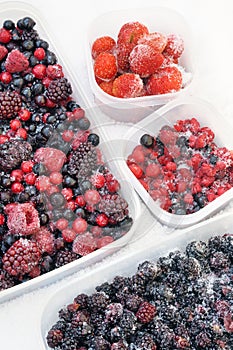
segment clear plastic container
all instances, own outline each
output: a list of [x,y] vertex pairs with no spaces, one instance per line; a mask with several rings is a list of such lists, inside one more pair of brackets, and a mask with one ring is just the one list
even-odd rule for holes
[[[194,78],[194,56],[193,39],[188,25],[182,15],[171,9],[164,7],[156,7],[148,8],[135,8],[118,10],[104,13],[96,18],[90,23],[87,35],[86,56],[89,79],[91,89],[94,95],[95,102],[104,113],[111,118],[117,121],[132,123],[138,122],[160,106],[182,95],[188,91]],[[183,38],[185,48],[180,60],[180,64],[184,69],[186,73],[186,78],[187,82],[184,88],[177,92],[165,94],[133,98],[118,98],[107,94],[97,84],[94,76],[93,61],[91,54],[91,47],[95,39],[102,36],[108,35],[112,37],[116,40],[117,35],[121,26],[129,21],[138,21],[146,25],[150,32],[159,31],[165,34],[169,34],[173,33],[178,34]]]
[[211,237],[228,233],[233,234],[233,216],[231,211],[188,228],[177,231],[176,234],[160,241],[149,242],[142,245],[140,251],[133,252],[125,257],[119,257],[118,259],[107,265],[102,265],[80,278],[77,278],[55,293],[47,301],[40,317],[40,325],[38,325],[41,331],[42,342],[45,349],[49,349],[46,342],[46,337],[47,333],[58,320],[58,311],[72,302],[75,297],[80,293],[85,293],[89,295],[95,291],[95,287],[105,282],[111,282],[116,275],[125,276],[132,276],[136,271],[139,264],[146,260],[156,261],[159,257],[166,256],[169,252],[179,250],[184,251],[187,244],[195,240],[207,241]]
[[[114,175],[119,181],[121,185],[120,194],[125,198],[128,203],[129,209],[129,215],[133,220],[133,224],[131,228],[124,236],[102,248],[97,250],[92,253],[66,265],[23,283],[2,291],[0,291],[0,302],[3,302],[7,300],[33,290],[37,288],[56,281],[80,269],[95,263],[119,249],[127,243],[131,239],[135,232],[137,226],[137,222],[140,216],[141,210],[141,204],[139,199],[132,186],[124,176],[123,172],[119,170],[120,168],[117,164],[117,160],[114,160],[110,153],[111,147],[102,139],[100,146],[106,164]],[[6,18],[15,21],[26,16],[31,16],[36,22],[36,29],[41,37],[47,41],[51,50],[56,54],[59,64],[61,64],[65,75],[69,80],[72,86],[74,99],[85,109],[88,104],[84,94],[74,77],[67,66],[67,60],[62,56],[61,51],[63,49],[57,47],[54,42],[51,35],[51,29],[43,19],[35,8],[23,2],[10,2],[0,2],[0,15],[2,23]]]
[[195,116],[202,126],[207,126],[212,129],[215,135],[214,142],[220,147],[225,147],[231,150],[233,149],[232,128],[218,111],[209,103],[199,98],[184,97],[169,103],[150,115],[139,123],[134,125],[125,136],[125,140],[122,144],[122,152],[124,161],[121,166],[130,181],[148,208],[158,220],[164,224],[174,228],[183,228],[195,224],[200,221],[213,215],[226,205],[233,197],[233,188],[227,191],[205,206],[195,213],[183,215],[172,214],[160,208],[158,201],[154,201],[130,170],[126,164],[126,160],[136,146],[140,144],[140,139],[143,134],[147,133],[151,135],[157,135],[161,127],[168,125],[172,126],[178,119],[184,120]]

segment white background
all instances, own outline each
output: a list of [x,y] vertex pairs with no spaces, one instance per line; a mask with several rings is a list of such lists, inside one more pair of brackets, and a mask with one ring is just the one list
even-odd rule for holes
[[[229,122],[233,124],[233,45],[232,0],[217,1],[213,0],[146,0],[142,1],[132,0],[123,1],[87,0],[82,1],[68,0],[64,1],[50,0],[38,0],[36,1],[25,1],[35,6],[49,25],[55,38],[69,60],[69,68],[76,76],[87,95],[91,96],[88,84],[84,48],[86,30],[91,20],[99,14],[110,10],[135,7],[147,7],[160,5],[170,7],[184,15],[190,26],[195,40],[196,50],[196,74],[192,94],[201,97],[213,104]],[[33,350],[42,349],[40,334],[40,317],[44,304],[54,291],[67,284],[67,278],[61,282],[49,286],[4,303],[0,305],[0,348],[4,350]],[[144,242],[138,241],[123,249],[122,254],[126,255],[129,250],[136,249]],[[145,240],[153,239],[153,235],[149,232]],[[1,23],[6,18],[0,18]]]

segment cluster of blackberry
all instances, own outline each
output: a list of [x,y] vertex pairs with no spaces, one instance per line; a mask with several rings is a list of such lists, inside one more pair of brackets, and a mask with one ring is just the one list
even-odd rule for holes
[[83,293],[77,295],[73,302],[60,310],[58,320],[47,333],[47,343],[50,348],[58,350],[78,349],[87,350],[137,350],[173,350],[177,349],[196,350],[230,350],[233,346],[233,282],[232,278],[233,270],[233,235],[226,234],[222,236],[214,236],[207,241],[193,241],[188,244],[184,252],[176,250],[169,253],[165,256],[160,257],[157,261],[145,261],[139,264],[136,273],[129,277],[116,275],[111,282],[106,282],[96,287],[95,292],[89,295]]
[[[56,55],[50,50],[48,42],[42,39],[35,28],[36,22],[31,17],[24,17],[15,22],[6,19],[0,29],[0,291],[43,274],[66,264],[108,244],[124,235],[131,228],[132,220],[128,214],[128,206],[119,193],[120,184],[106,167],[99,146],[99,135],[90,132],[90,123],[84,111],[72,97],[72,86],[64,75],[63,68],[58,62]],[[105,195],[120,196],[114,207],[112,196],[108,206]],[[105,199],[106,209],[102,204],[101,198]]]

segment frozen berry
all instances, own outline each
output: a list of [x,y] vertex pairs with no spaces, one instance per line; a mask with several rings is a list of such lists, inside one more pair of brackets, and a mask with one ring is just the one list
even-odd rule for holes
[[78,254],[82,256],[84,256],[92,252],[97,249],[97,243],[95,239],[91,233],[90,232],[86,232],[82,234],[77,236],[74,241],[73,244],[73,251]]
[[152,47],[153,47],[154,52],[161,53],[163,52],[166,46],[167,42],[167,36],[159,32],[154,32],[145,35],[138,40],[138,44],[143,44],[149,45]]
[[40,226],[40,222],[38,212],[31,203],[25,203],[23,204],[16,204],[9,213],[8,215],[7,224],[10,232],[14,234],[19,233],[23,235],[30,235],[37,232],[39,230]]
[[180,58],[184,50],[184,42],[183,38],[179,35],[175,34],[170,34],[168,35],[167,36],[167,43],[163,53],[176,59]]
[[116,43],[114,39],[112,37],[108,36],[103,36],[96,39],[95,40],[92,45],[91,52],[92,52],[92,56],[95,60],[100,53],[105,52],[114,53],[115,47],[116,47]]
[[112,91],[114,96],[117,97],[124,98],[128,98],[137,97],[141,95],[143,91],[143,82],[139,75],[138,74],[130,73],[125,73],[116,78],[113,82],[113,87]]
[[151,95],[164,94],[178,91],[181,89],[182,85],[182,75],[179,69],[174,66],[169,66],[171,67],[159,68],[156,72],[156,73],[149,77],[147,82],[146,84],[146,88],[150,96]]
[[94,63],[94,73],[97,78],[108,81],[114,79],[117,73],[117,64],[115,56],[112,54],[107,52],[103,52],[98,55]]

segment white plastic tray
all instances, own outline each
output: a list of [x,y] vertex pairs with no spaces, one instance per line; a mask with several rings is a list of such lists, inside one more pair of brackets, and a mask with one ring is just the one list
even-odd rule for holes
[[129,169],[126,164],[126,160],[133,150],[139,143],[140,138],[143,134],[148,133],[152,135],[157,135],[161,127],[165,125],[173,125],[179,119],[185,119],[195,117],[199,120],[201,126],[208,126],[214,131],[216,144],[221,147],[225,146],[231,151],[233,148],[232,127],[227,122],[221,114],[210,104],[202,99],[190,97],[183,97],[169,103],[162,107],[140,122],[134,125],[129,131],[125,137],[126,141],[122,147],[122,152],[124,161],[122,167],[136,190],[149,209],[153,213],[156,218],[164,224],[174,228],[183,228],[196,223],[214,214],[226,205],[233,197],[233,188],[227,191],[223,194],[195,213],[184,215],[180,215],[172,214],[160,208],[159,203],[153,200],[152,198]]
[[[119,181],[121,185],[120,193],[128,202],[130,211],[129,216],[132,217],[134,222],[131,228],[126,235],[102,248],[97,250],[92,253],[64,266],[61,267],[21,284],[0,292],[0,303],[12,298],[34,290],[34,289],[56,281],[80,269],[93,264],[119,249],[123,246],[131,239],[135,232],[137,226],[137,222],[140,216],[141,210],[141,205],[139,199],[130,183],[124,177],[124,175],[117,164],[117,160],[114,160],[109,150],[112,148],[102,140],[100,146],[107,164],[114,175]],[[0,2],[0,15],[1,21],[8,19],[15,21],[26,16],[31,16],[36,22],[36,29],[41,37],[47,41],[51,50],[56,54],[59,63],[62,65],[64,73],[71,83],[73,90],[72,96],[84,109],[88,104],[86,98],[74,76],[71,73],[67,65],[67,59],[61,55],[62,48],[55,45],[51,33],[51,29],[47,23],[43,20],[37,10],[33,7],[21,1],[15,2]]]
[[205,221],[207,222],[200,223],[189,228],[177,231],[172,237],[161,240],[160,242],[156,241],[153,243],[149,242],[141,247],[140,251],[136,251],[130,254],[125,258],[120,258],[107,265],[102,265],[95,269],[94,269],[83,277],[77,278],[58,291],[53,294],[47,302],[40,316],[41,341],[44,349],[51,349],[47,346],[46,339],[47,333],[50,329],[58,320],[58,311],[67,305],[71,303],[76,296],[81,293],[85,293],[89,295],[95,291],[95,287],[105,282],[111,282],[116,275],[125,276],[130,276],[136,272],[138,264],[146,260],[152,260],[156,261],[160,256],[165,256],[170,252],[178,249],[183,251],[189,242],[196,240],[207,241],[210,237],[227,233],[233,234],[233,212],[229,212]]
[[[95,102],[105,114],[117,121],[136,123],[160,106],[182,95],[188,91],[194,77],[195,71],[195,64],[194,60],[195,54],[193,39],[189,26],[186,22],[184,17],[179,13],[171,9],[164,7],[155,7],[150,8],[146,7],[117,10],[104,13],[96,18],[90,23],[86,41],[86,56],[89,80],[91,88],[95,98]],[[139,21],[147,26],[150,32],[159,31],[165,34],[169,34],[173,33],[178,34],[184,39],[184,51],[180,59],[180,63],[191,77],[185,87],[178,92],[165,94],[133,98],[118,98],[107,94],[97,84],[94,76],[93,61],[91,54],[91,47],[95,39],[102,36],[108,35],[116,40],[120,27],[124,24],[133,21]]]

